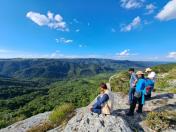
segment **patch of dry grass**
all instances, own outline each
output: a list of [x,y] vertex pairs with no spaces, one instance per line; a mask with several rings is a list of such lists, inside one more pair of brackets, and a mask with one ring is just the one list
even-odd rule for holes
[[26,131],[29,132],[47,132],[49,130],[54,128],[54,125],[52,123],[48,122],[44,122],[38,125],[34,126],[28,130]]
[[163,111],[161,112],[150,112],[147,116],[145,122],[149,128],[150,127],[153,130],[158,132],[161,131],[174,127],[176,126],[174,126],[176,122],[176,112],[174,111]]

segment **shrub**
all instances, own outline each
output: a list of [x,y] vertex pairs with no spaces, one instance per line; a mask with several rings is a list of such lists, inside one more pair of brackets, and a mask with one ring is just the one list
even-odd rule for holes
[[0,120],[0,129],[6,127],[8,124],[9,123],[5,120]]
[[51,114],[50,113],[49,119],[53,124],[58,125],[59,125],[65,121],[69,119],[67,118],[70,118],[70,114],[71,116],[74,110],[74,106],[71,104],[64,104],[60,106],[58,106],[56,107]]
[[159,131],[161,131],[171,127],[175,124],[176,120],[176,112],[174,111],[163,111],[161,112],[151,112],[148,114],[145,123],[146,121],[147,126],[154,130],[158,132]]
[[176,94],[176,88],[171,88],[171,90],[170,88],[168,92],[175,94]]
[[168,80],[164,78],[159,78],[156,83],[155,85],[155,89],[158,91],[162,91],[166,90],[167,87],[168,89],[169,85]]
[[117,74],[111,81],[111,83],[112,91],[117,92],[121,92],[127,94],[129,90],[129,86],[130,88],[129,83],[129,76],[128,72],[121,72]]

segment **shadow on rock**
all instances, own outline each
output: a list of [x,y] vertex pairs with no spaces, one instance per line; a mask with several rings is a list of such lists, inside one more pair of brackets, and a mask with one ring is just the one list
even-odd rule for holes
[[140,122],[142,122],[145,118],[147,114],[146,112],[145,112],[141,114],[139,114],[135,113],[134,116],[126,116],[126,112],[127,113],[129,109],[117,109],[119,110],[114,110],[112,114],[114,116],[119,116],[125,120],[129,125],[130,127],[133,131],[137,131],[144,132],[144,130],[140,124]]

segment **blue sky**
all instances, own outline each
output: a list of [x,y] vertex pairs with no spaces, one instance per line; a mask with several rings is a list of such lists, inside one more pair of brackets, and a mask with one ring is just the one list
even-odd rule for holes
[[149,60],[158,61],[162,60],[167,61],[176,61],[176,0],[164,0],[160,1],[148,0],[0,0],[0,58],[13,58],[17,57],[28,58],[105,58],[125,60]]

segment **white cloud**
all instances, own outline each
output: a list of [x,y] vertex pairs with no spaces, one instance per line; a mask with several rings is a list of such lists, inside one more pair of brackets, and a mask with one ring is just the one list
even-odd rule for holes
[[172,52],[170,52],[167,57],[167,58],[176,59],[176,51]]
[[146,5],[146,7],[147,13],[144,14],[148,15],[154,13],[154,11],[156,8],[157,7],[153,4],[150,4]]
[[73,42],[74,41],[70,39],[66,39],[62,37],[58,39],[54,39],[56,40],[56,43],[69,44]]
[[68,27],[67,26],[65,21],[64,23],[62,16],[60,14],[56,14],[54,17],[54,14],[49,11],[48,11],[47,15],[42,14],[35,12],[31,11],[27,13],[26,16],[28,18],[38,25],[41,26],[47,26],[53,29],[56,29],[64,31],[69,31]]
[[117,55],[122,57],[129,56],[130,55],[129,51],[131,50],[129,49],[125,49],[125,50],[119,53],[117,53]]
[[140,26],[141,22],[141,18],[138,16],[136,17],[135,17],[131,23],[127,25],[122,26],[121,29],[122,32],[128,32]]
[[61,58],[65,56],[61,53],[61,52],[57,50],[57,51],[54,52],[47,56],[50,58]]
[[162,21],[166,21],[174,19],[176,19],[176,0],[172,0],[168,2],[163,8],[156,16],[156,18]]
[[120,52],[121,53],[116,53],[117,58],[122,59],[123,58],[127,58],[138,55],[137,53],[130,53],[130,49],[126,49]]
[[122,0],[120,1],[121,3],[121,7],[128,9],[133,9],[142,7],[144,2],[146,1],[144,0]]

